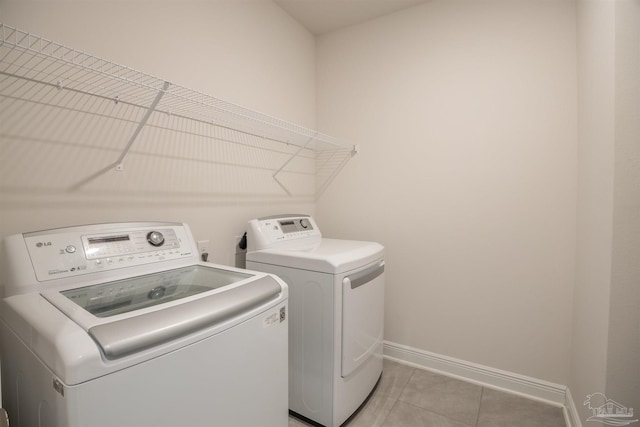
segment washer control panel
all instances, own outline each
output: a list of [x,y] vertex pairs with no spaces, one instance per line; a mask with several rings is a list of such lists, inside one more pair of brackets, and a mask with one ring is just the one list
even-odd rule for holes
[[84,249],[87,259],[95,259],[109,257],[123,256],[165,249],[174,249],[180,246],[175,230],[171,228],[156,230],[143,230],[114,234],[86,235],[81,237]]
[[190,242],[190,235],[183,224],[155,223],[148,226],[138,226],[120,229],[98,230],[70,228],[23,234],[24,240],[38,281],[44,281],[101,271],[110,270],[194,256],[194,251]]

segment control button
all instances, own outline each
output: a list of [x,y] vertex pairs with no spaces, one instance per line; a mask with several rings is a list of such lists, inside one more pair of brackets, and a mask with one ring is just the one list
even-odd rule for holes
[[73,245],[68,245],[67,247],[66,245],[65,251],[70,254],[77,252],[76,251],[76,247]]
[[95,261],[96,266],[97,265],[101,265],[102,264],[102,260],[99,259]]
[[157,231],[152,231],[147,234],[147,241],[152,245],[158,247],[156,246],[161,246],[164,242],[165,241],[164,237],[162,233]]
[[309,227],[309,223],[307,219],[301,219],[300,221],[300,225],[305,229],[307,229]]

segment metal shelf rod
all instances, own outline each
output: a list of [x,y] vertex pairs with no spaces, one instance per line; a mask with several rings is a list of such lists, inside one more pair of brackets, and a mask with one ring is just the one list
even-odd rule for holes
[[120,156],[116,162],[116,171],[123,171],[123,162],[126,155],[140,132],[145,125],[151,115],[152,114],[168,88],[169,88],[170,84],[169,82],[165,82],[162,89],[158,92],[154,100],[139,123],[137,127],[130,138],[126,146]]
[[296,157],[297,157],[302,150],[306,148],[306,147],[313,139],[314,138],[310,138],[303,146],[299,147],[299,149],[289,157],[281,167],[272,174],[272,177],[275,179],[280,172]]

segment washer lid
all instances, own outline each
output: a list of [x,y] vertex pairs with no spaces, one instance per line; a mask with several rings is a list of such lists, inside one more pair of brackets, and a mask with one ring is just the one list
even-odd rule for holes
[[277,297],[282,291],[281,285],[270,277],[200,265],[193,266],[61,291],[47,291],[40,294],[86,331],[100,347],[107,359],[115,359],[159,345],[228,320],[253,309]]
[[380,244],[375,242],[333,239],[320,239],[318,244],[289,248],[269,249],[251,252],[247,252],[247,261],[283,266],[300,269],[335,274],[343,273],[360,267],[383,257],[385,248]]

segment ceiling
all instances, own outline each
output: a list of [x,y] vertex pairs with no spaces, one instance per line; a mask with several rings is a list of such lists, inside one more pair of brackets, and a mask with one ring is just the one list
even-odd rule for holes
[[428,0],[273,0],[302,25],[315,35],[319,35],[352,25],[357,24],[419,4]]

